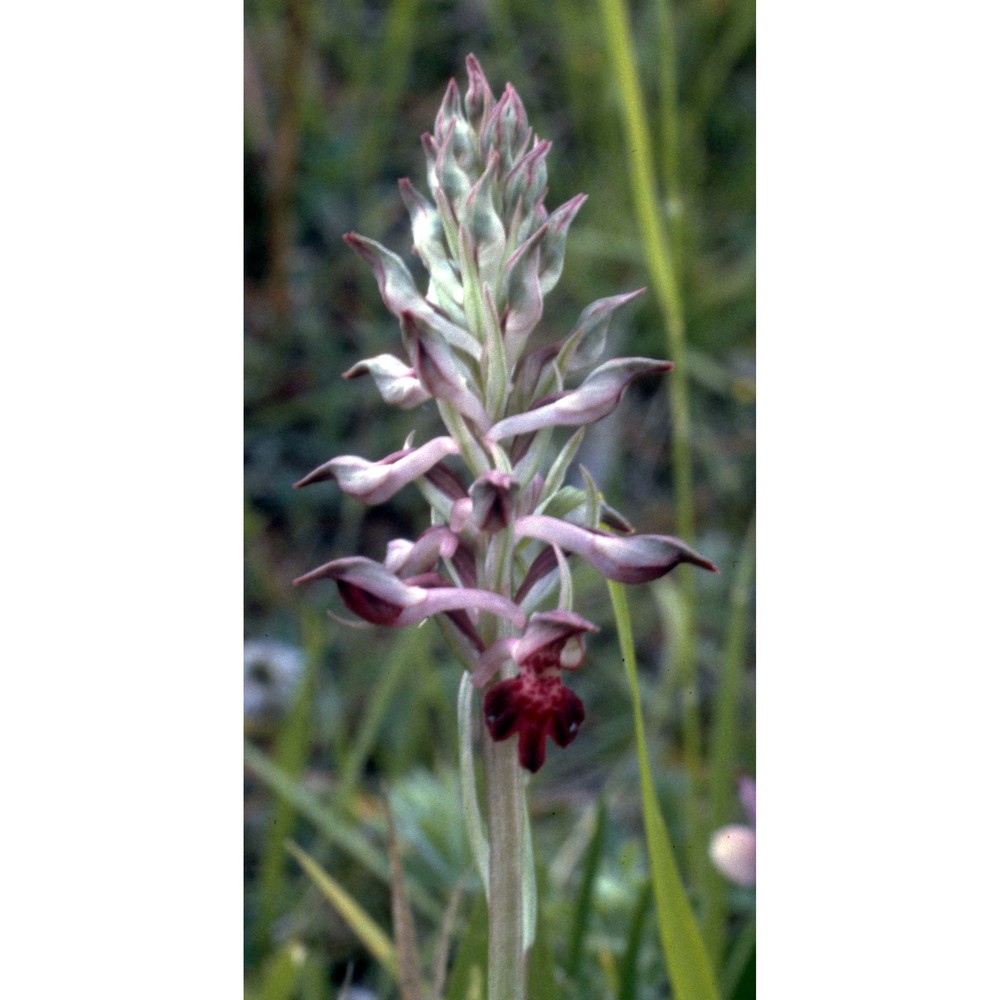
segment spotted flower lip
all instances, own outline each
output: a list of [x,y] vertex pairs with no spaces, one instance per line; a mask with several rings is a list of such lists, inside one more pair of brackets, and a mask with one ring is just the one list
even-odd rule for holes
[[487,727],[494,741],[503,741],[518,732],[518,758],[521,766],[535,774],[544,764],[546,756],[546,739],[551,737],[559,747],[564,748],[574,740],[586,716],[585,708],[579,697],[558,680],[544,681],[523,674],[519,677],[501,682],[489,690],[484,699],[484,713]]
[[470,680],[479,687],[490,680],[505,660],[512,659],[519,665],[519,676],[501,681],[490,688],[484,698],[484,712],[487,727],[494,741],[503,741],[518,732],[518,754],[521,765],[534,774],[545,762],[547,738],[551,737],[557,745],[564,748],[572,742],[585,718],[585,709],[578,696],[561,683],[562,669],[576,669],[582,663],[584,652],[583,634],[597,631],[596,626],[571,611],[552,611],[533,614],[521,637],[499,640],[481,654],[477,668]]
[[553,395],[537,402],[534,408],[501,420],[490,429],[487,440],[496,441],[554,426],[579,426],[593,423],[610,414],[619,404],[625,390],[631,382],[642,375],[669,372],[674,366],[672,362],[641,358],[623,358],[610,361],[596,368],[577,389]]
[[519,628],[525,626],[524,612],[514,603],[500,595],[485,590],[442,586],[426,587],[402,580],[383,565],[365,557],[347,557],[327,563],[292,581],[296,586],[328,578],[336,583],[346,606],[365,621],[378,625],[401,627],[417,623],[436,614],[453,611],[484,611],[512,621]]
[[661,577],[682,563],[687,562],[712,572],[718,572],[717,567],[678,539],[668,536],[638,534],[621,536],[578,526],[546,515],[528,515],[515,521],[515,535],[520,538],[535,538],[558,546],[564,550],[579,555],[609,579],[630,584],[646,582]]
[[356,456],[343,456],[332,459],[320,466],[294,485],[298,488],[335,478],[342,491],[368,505],[379,504],[390,498],[404,486],[426,473],[444,458],[458,453],[459,447],[451,437],[440,436],[419,447],[403,449],[375,462]]

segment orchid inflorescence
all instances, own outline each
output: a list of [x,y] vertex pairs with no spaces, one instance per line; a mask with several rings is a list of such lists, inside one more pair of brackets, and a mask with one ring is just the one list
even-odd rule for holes
[[[608,506],[584,468],[585,490],[563,484],[587,426],[613,412],[632,380],[672,370],[671,362],[632,357],[600,362],[613,314],[643,290],[598,300],[587,307],[565,339],[528,351],[529,339],[542,318],[544,297],[561,277],[569,227],[586,198],[580,194],[549,213],[543,204],[547,189],[546,158],[552,144],[533,135],[519,96],[510,84],[496,100],[476,58],[467,57],[469,85],[463,102],[455,80],[450,80],[431,134],[424,134],[430,200],[406,178],[398,183],[411,219],[414,250],[430,277],[423,295],[402,258],[373,240],[350,232],[344,239],[373,270],[384,303],[400,322],[405,360],[388,353],[359,362],[343,375],[348,380],[370,373],[384,402],[409,410],[433,399],[448,433],[414,447],[412,433],[402,449],[376,462],[353,456],[334,457],[301,480],[296,487],[333,479],[344,492],[366,504],[381,504],[410,482],[419,487],[431,509],[431,526],[416,539],[391,541],[383,563],[357,556],[331,561],[294,581],[333,580],[348,610],[371,624],[401,628],[436,615],[476,686],[482,688],[486,727],[495,741],[519,734],[518,758],[533,773],[545,760],[547,737],[563,748],[573,741],[586,713],[580,698],[562,683],[562,671],[578,669],[584,659],[584,636],[597,628],[572,611],[572,584],[566,556],[577,555],[615,582],[637,583],[659,578],[684,561],[715,572],[713,564],[673,537],[636,534],[624,518]],[[549,466],[544,463],[556,428],[577,428]],[[541,609],[558,585],[558,607]],[[459,474],[446,461],[458,456],[467,468]]]

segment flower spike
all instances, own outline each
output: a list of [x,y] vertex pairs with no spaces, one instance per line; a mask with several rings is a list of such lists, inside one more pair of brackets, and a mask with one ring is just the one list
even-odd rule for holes
[[[335,559],[297,579],[297,585],[328,579],[362,623],[400,628],[436,616],[482,697],[485,727],[493,741],[518,736],[517,759],[531,773],[543,766],[549,739],[562,748],[573,742],[587,714],[579,697],[562,683],[563,672],[583,666],[585,638],[596,627],[575,613],[570,556],[578,555],[610,579],[630,584],[654,580],[685,562],[716,572],[714,565],[676,537],[635,533],[629,521],[606,503],[597,484],[580,464],[586,490],[565,484],[589,426],[612,413],[635,378],[671,371],[672,362],[636,357],[603,360],[611,318],[640,291],[603,298],[587,306],[567,334],[554,329],[528,347],[544,315],[545,299],[562,274],[568,231],[588,196],[579,194],[550,211],[545,206],[553,144],[533,132],[522,99],[510,83],[496,97],[478,60],[469,54],[465,94],[454,79],[448,83],[431,127],[421,136],[426,168],[425,192],[405,177],[398,190],[410,218],[412,252],[423,266],[417,275],[396,252],[365,236],[349,232],[344,240],[370,266],[386,308],[400,321],[403,355],[385,352],[357,363],[342,375],[348,381],[369,373],[385,403],[429,415],[434,400],[446,431],[415,448],[410,434],[401,450],[376,461],[349,454],[331,459],[294,484],[299,487],[334,479],[343,492],[365,504],[380,504],[413,482],[430,507],[430,525],[414,539],[393,538],[381,563],[359,556]],[[546,454],[556,427],[575,428],[546,468]],[[501,622],[479,622],[488,613]]]

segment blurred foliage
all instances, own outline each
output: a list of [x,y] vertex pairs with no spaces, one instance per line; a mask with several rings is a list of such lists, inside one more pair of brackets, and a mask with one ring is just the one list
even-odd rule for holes
[[[519,89],[536,132],[551,140],[549,208],[584,190],[591,196],[570,232],[564,277],[547,300],[541,336],[562,337],[591,300],[649,284],[625,170],[622,126],[600,21],[590,6],[571,1],[247,0],[245,43],[245,263],[246,635],[285,639],[306,651],[299,693],[276,718],[247,721],[252,748],[279,769],[267,781],[249,757],[246,785],[247,984],[253,996],[332,997],[346,980],[389,998],[396,989],[284,850],[284,837],[295,838],[384,929],[390,929],[386,830],[378,796],[390,793],[427,968],[452,889],[462,885],[458,924],[473,920],[478,886],[462,831],[458,801],[455,711],[459,669],[433,626],[396,631],[351,631],[326,619],[333,592],[294,590],[290,579],[325,560],[358,553],[381,559],[390,538],[415,536],[427,523],[426,507],[414,488],[373,509],[343,498],[332,484],[294,492],[290,484],[336,453],[378,458],[397,448],[412,428],[425,440],[437,425],[432,405],[409,412],[387,409],[367,379],[344,384],[339,375],[360,358],[399,349],[399,332],[365,266],[341,241],[356,230],[405,255],[409,249],[408,219],[395,184],[404,175],[426,190],[420,134],[430,128],[448,77],[456,75],[464,93],[464,56],[477,54],[497,94],[508,79]],[[697,705],[704,733],[712,741],[720,691],[736,692],[725,715],[735,749],[726,821],[739,819],[735,771],[754,773],[752,622],[732,648],[733,583],[754,508],[754,6],[744,0],[680,0],[675,4],[681,125],[675,146],[683,198],[662,208],[682,238],[698,537],[689,540],[723,569],[718,577],[699,576]],[[663,997],[668,990],[652,912],[629,696],[603,580],[583,565],[577,571],[577,610],[602,627],[572,683],[588,707],[587,722],[570,750],[552,753],[531,788],[544,930],[554,980],[565,997]],[[579,459],[641,532],[674,533],[668,378],[634,384],[617,413],[591,429]],[[709,777],[683,767],[678,742],[682,694],[670,669],[674,580],[629,590],[653,770],[671,840],[689,844],[681,800]],[[713,891],[724,891],[728,916],[716,958],[720,983],[733,995],[752,996],[752,892],[721,887],[680,857],[699,915]],[[657,1],[631,4],[634,51],[661,160],[664,156]],[[607,353],[663,357],[665,338],[653,296],[644,296],[615,322]],[[458,930],[453,956],[474,937]]]

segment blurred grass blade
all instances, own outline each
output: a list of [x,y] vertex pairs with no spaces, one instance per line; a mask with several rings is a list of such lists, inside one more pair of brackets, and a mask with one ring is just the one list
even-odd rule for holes
[[[635,64],[625,0],[600,0],[605,39],[612,73],[620,96],[628,166],[636,217],[656,297],[666,320],[667,346],[676,368],[670,377],[673,447],[677,485],[677,516],[680,535],[689,541],[694,538],[694,519],[690,440],[690,423],[687,399],[687,372],[685,360],[685,325],[683,297],[675,251],[666,237],[659,209],[650,129]],[[677,193],[666,191],[668,199]]]
[[392,651],[387,668],[379,672],[378,679],[365,700],[365,714],[350,742],[346,759],[338,771],[338,783],[337,796],[342,801],[348,800],[353,793],[363,768],[377,740],[381,728],[400,683],[411,669],[414,661],[424,654],[426,646],[426,630],[414,629],[398,638]]
[[399,968],[395,949],[391,940],[348,892],[326,873],[312,857],[292,841],[286,841],[286,848],[295,858],[349,927],[368,950],[390,974],[394,980],[399,981]]
[[626,948],[620,964],[620,989],[617,1000],[637,1000],[639,984],[638,966],[643,934],[652,898],[652,883],[647,879],[642,888],[630,922],[626,939]]
[[460,683],[458,698],[458,719],[460,758],[460,788],[462,812],[471,852],[485,892],[489,896],[489,859],[490,849],[484,830],[482,816],[478,804],[472,732],[473,726],[473,709],[475,690],[470,680],[470,674],[464,670]]
[[453,890],[444,914],[439,931],[433,966],[431,989],[431,1000],[442,1000],[446,981],[449,950],[451,938],[463,895],[464,875]]
[[[680,233],[680,226],[672,226],[669,238],[660,207],[662,200],[657,190],[651,130],[634,58],[637,49],[632,43],[626,0],[601,0],[605,44],[621,102],[626,154],[636,216],[654,291],[665,322],[667,351],[676,366],[670,377],[669,398],[672,426],[671,442],[678,536],[693,544],[696,540],[695,523],[684,293],[675,237]],[[696,886],[704,879],[709,865],[700,846],[706,837],[697,799],[702,772],[700,723],[693,682],[696,669],[697,639],[695,629],[696,580],[691,572],[680,573],[677,582],[683,605],[682,627],[674,636],[674,668],[684,684],[682,750],[689,783],[684,799],[690,869]],[[670,52],[663,59],[661,80],[669,138],[680,134],[676,101],[676,68]],[[660,8],[661,28],[673,32],[671,9]],[[662,193],[668,205],[680,206],[680,192],[670,188]],[[668,163],[667,181],[677,184],[677,162]]]
[[[740,932],[730,950],[722,976],[722,980],[724,996],[730,1000],[741,995],[754,996],[752,988],[754,983],[756,927],[755,918],[751,918]],[[749,980],[749,989],[746,988]]]
[[607,985],[607,996],[617,996],[620,990],[620,979],[614,957],[607,945],[600,945],[597,951],[597,959]]
[[[398,124],[398,111],[411,69],[414,46],[421,33],[417,25],[420,14],[420,3],[416,0],[395,0],[379,20],[384,29],[381,47],[376,51],[373,45],[366,50],[371,57],[365,61],[365,83],[357,91],[367,105],[359,112],[365,125],[357,152],[357,168],[362,190],[378,172],[377,166],[386,159],[386,148]],[[355,47],[354,54],[357,59],[358,51]],[[359,50],[365,52],[363,45]]]
[[[733,581],[729,602],[728,627],[715,700],[715,732],[711,751],[709,824],[713,831],[731,819],[730,809],[736,796],[738,713],[741,685],[743,674],[747,627],[755,561],[755,515],[747,529]],[[706,884],[706,942],[715,969],[720,965],[724,938],[726,885],[721,875],[713,871]]]
[[528,982],[527,995],[530,1000],[554,1000],[560,996],[560,992],[556,976],[554,959],[548,933],[548,925],[543,913],[539,912],[537,918],[536,939],[528,955]]
[[289,1000],[296,991],[307,956],[306,950],[300,941],[291,941],[271,956],[266,965],[262,982],[259,988],[253,995],[256,1000]]
[[421,982],[419,953],[413,914],[408,901],[403,867],[390,803],[387,797],[384,801],[387,825],[388,847],[392,874],[391,893],[391,904],[394,936],[398,963],[401,1000],[422,1000],[424,994]]
[[522,914],[523,946],[526,952],[535,943],[538,921],[538,890],[535,865],[532,830],[526,795],[522,795],[522,819],[524,835],[522,839],[523,852],[522,861]]
[[602,853],[606,823],[606,807],[602,800],[598,808],[596,825],[588,847],[584,863],[581,883],[569,939],[569,956],[566,970],[569,977],[575,981],[578,974],[583,951],[583,947],[592,906],[594,887]]
[[683,885],[656,795],[646,743],[631,622],[623,585],[608,580],[623,660],[625,664],[632,697],[645,832],[650,861],[659,932],[675,1000],[720,1000],[706,949]]
[[[292,781],[296,780],[304,769],[309,749],[313,693],[322,655],[324,639],[317,616],[305,613],[301,618],[302,636],[305,652],[305,666],[292,707],[277,736],[275,753],[279,765]],[[283,901],[286,872],[284,841],[292,834],[295,816],[291,804],[280,795],[273,803],[262,854],[258,893],[258,909],[253,940],[258,949],[266,950],[269,944],[270,930]]]
[[[342,822],[329,806],[279,767],[265,754],[250,743],[246,743],[244,749],[245,763],[254,775],[297,812],[314,824],[322,834],[364,868],[387,885],[391,885],[391,871],[382,856],[348,825]],[[440,907],[418,886],[414,886],[411,892],[412,903],[423,913],[434,920],[440,918]]]
[[487,966],[487,928],[488,914],[485,896],[479,894],[461,937],[461,943],[451,972],[451,976],[445,996],[445,1000],[463,1000],[472,995],[480,995],[483,991],[483,983]]

